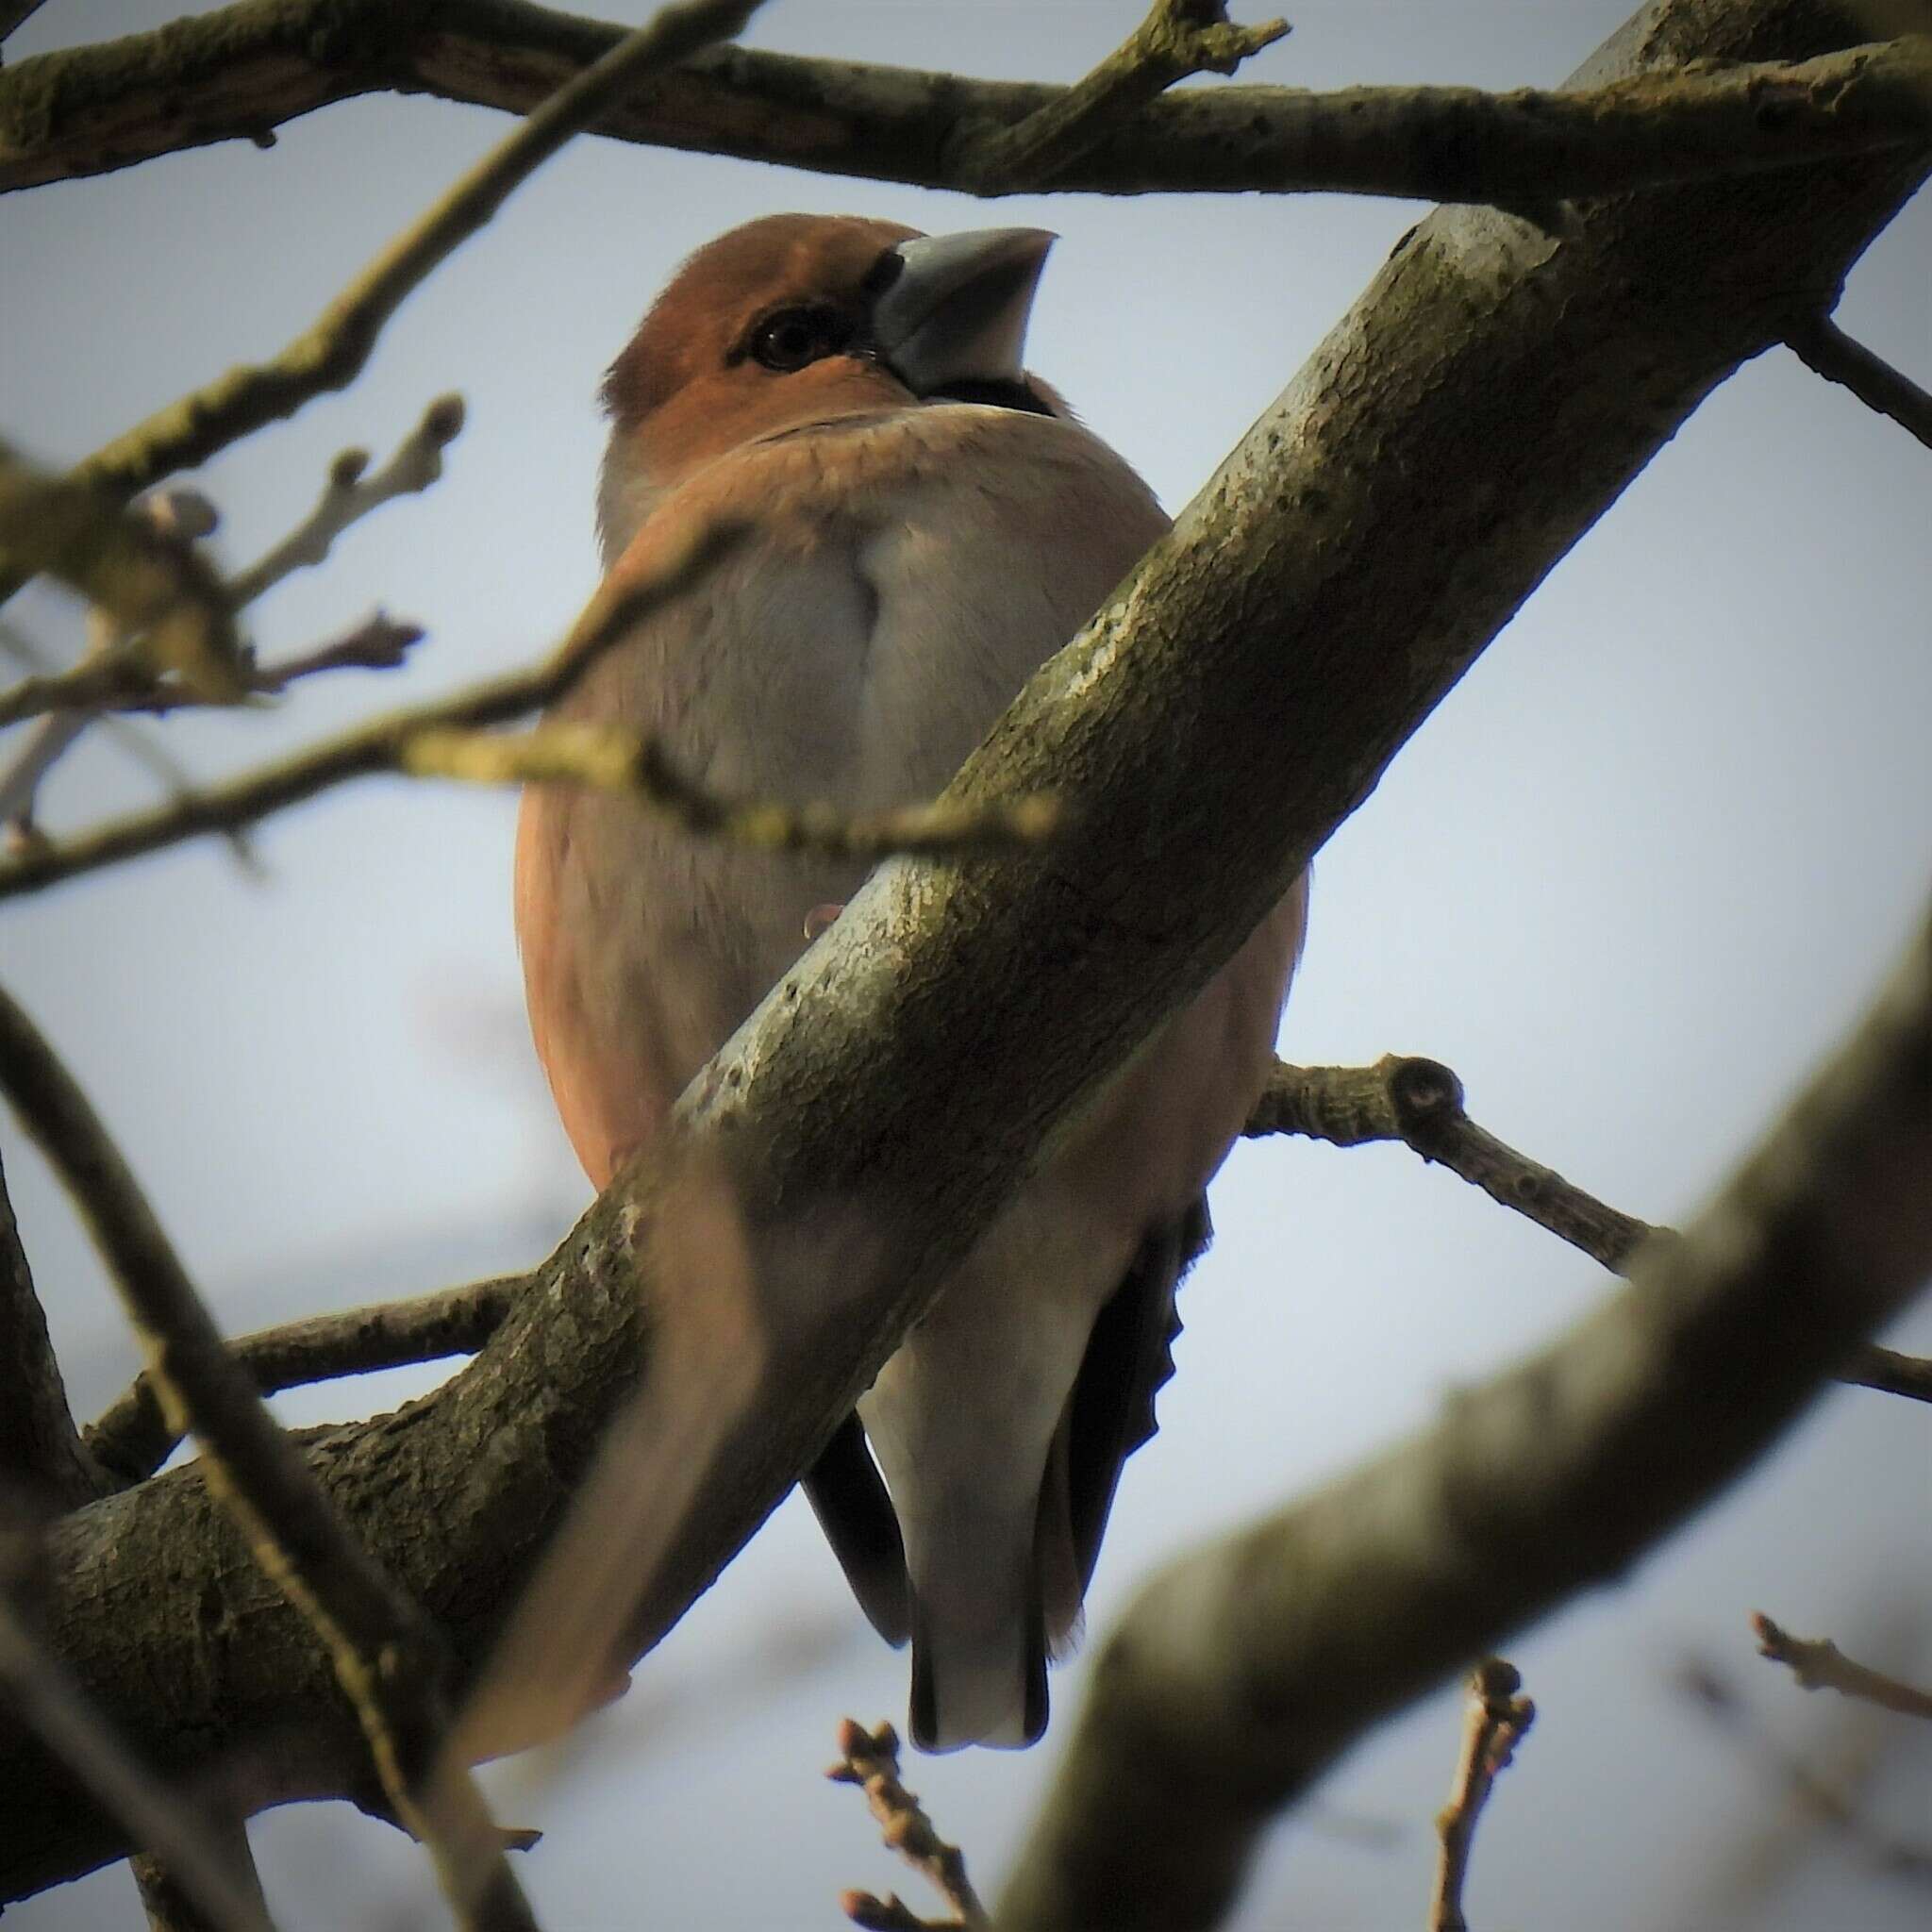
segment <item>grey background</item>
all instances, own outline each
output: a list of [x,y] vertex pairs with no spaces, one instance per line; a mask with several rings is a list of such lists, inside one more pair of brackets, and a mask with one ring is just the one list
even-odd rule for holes
[[[1311,1061],[1421,1050],[1462,1072],[1477,1119],[1628,1210],[1660,1220],[1686,1215],[1857,1008],[1920,911],[1932,858],[1927,454],[1777,351],[1725,386],[1556,573],[1324,854],[1283,1051]],[[729,224],[785,207],[885,213],[934,230],[1011,221],[1058,228],[1028,355],[1177,509],[1356,292],[1416,209],[1370,200],[1022,199],[998,205],[584,141],[551,164],[392,323],[363,382],[210,465],[227,561],[244,563],[300,517],[338,447],[391,444],[441,390],[466,394],[471,423],[431,495],[388,508],[258,610],[263,655],[305,647],[380,603],[432,631],[407,675],[319,681],[279,714],[178,721],[169,741],[210,774],[364,712],[529,659],[591,589],[596,379],[675,261]],[[509,797],[384,782],[340,792],[260,832],[261,884],[206,843],[8,908],[0,966],[97,1097],[224,1322],[236,1330],[535,1259],[585,1199],[524,1037],[508,909]],[[1482,1827],[1470,1907],[1481,1927],[1923,1926],[1928,1896],[1790,1811],[1765,1740],[1740,1747],[1687,1702],[1674,1677],[1688,1655],[1719,1663],[1779,1748],[1866,1760],[1873,1825],[1926,1838],[1932,1762],[1924,1737],[1806,1698],[1750,1653],[1749,1608],[1924,1671],[1932,1417],[1905,1402],[1854,1390],[1829,1394],[1775,1457],[1615,1590],[1592,1594],[1514,1646],[1542,1717]],[[1214,1191],[1220,1244],[1193,1280],[1160,1437],[1128,1474],[1090,1607],[1102,1628],[1156,1560],[1346,1467],[1591,1306],[1607,1285],[1588,1262],[1403,1151],[1279,1144],[1240,1148]],[[505,1815],[547,1833],[522,1869],[548,1926],[832,1926],[840,1888],[903,1886],[855,1795],[819,1782],[837,1718],[901,1710],[905,1666],[871,1640],[797,1502],[789,1504],[568,1755],[493,1771]],[[420,99],[341,104],[284,129],[275,150],[212,149],[0,202],[0,426],[42,460],[68,461],[184,389],[284,342],[394,228],[505,131],[501,117]],[[1419,1924],[1459,1712],[1447,1691],[1366,1741],[1268,1849],[1241,1924]],[[1301,84],[1554,81],[1619,22],[1625,0],[1309,0],[1251,76]],[[1074,77],[1139,17],[1135,2],[932,7],[791,0],[754,25],[755,44],[998,75]],[[253,1827],[273,1904],[291,1928],[441,1923],[417,1854],[340,1806],[275,1813]],[[45,1171],[5,1124],[7,1166],[77,1409],[93,1413],[135,1365],[99,1272]],[[1057,1678],[1055,1728],[1041,1750],[915,1763],[910,1779],[994,1885],[1079,1703],[1080,1664]],[[1922,197],[1854,274],[1841,316],[1871,345],[1927,380],[1932,209]],[[45,804],[56,824],[135,802],[147,783],[99,741],[62,768]],[[20,1907],[23,1932],[135,1924],[125,1867]],[[51,0],[8,55],[148,25],[180,8]],[[278,1405],[295,1421],[375,1411],[433,1381],[427,1372],[306,1392]],[[8,614],[46,642],[72,641],[73,611],[35,591]],[[1932,1352],[1924,1309],[1890,1339]]]

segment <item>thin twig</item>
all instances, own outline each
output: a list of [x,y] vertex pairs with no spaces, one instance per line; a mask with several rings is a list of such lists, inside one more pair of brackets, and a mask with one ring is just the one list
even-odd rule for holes
[[1786,342],[1815,374],[1845,387],[1871,408],[1892,419],[1925,446],[1932,449],[1932,394],[1846,333],[1829,317],[1818,316],[1786,333]]
[[[231,1340],[225,1346],[261,1393],[477,1351],[496,1329],[532,1276],[512,1274],[405,1300],[312,1317]],[[142,1480],[161,1465],[181,1439],[159,1398],[151,1372],[144,1370],[84,1433],[83,1441],[119,1488]]]
[[261,1902],[249,1896],[195,1815],[176,1799],[168,1780],[139,1760],[92,1707],[63,1663],[42,1645],[6,1592],[0,1591],[0,1686],[25,1724],[40,1736],[120,1824],[133,1843],[163,1858],[178,1885],[190,1892],[210,1920],[225,1932],[274,1932]]
[[461,1926],[528,1932],[535,1924],[475,1782],[459,1766],[438,1764],[449,1669],[440,1634],[371,1557],[334,1509],[298,1448],[278,1428],[246,1374],[229,1354],[137,1181],[81,1091],[20,1007],[0,991],[0,1088],[67,1188],[123,1298],[171,1425],[196,1438],[207,1482],[244,1538],[258,1566],[322,1640],[369,1744],[377,1775],[399,1819],[430,1848]]
[[842,1893],[840,1905],[849,1920],[868,1932],[983,1932],[991,1923],[966,1874],[963,1856],[958,1847],[941,1840],[916,1798],[901,1782],[898,1757],[899,1739],[889,1722],[872,1732],[849,1718],[840,1725],[838,1740],[841,1758],[825,1773],[833,1780],[861,1787],[887,1845],[923,1874],[946,1901],[954,1916],[937,1921],[918,1916],[894,1894],[883,1901],[869,1893],[855,1890]]
[[948,855],[1004,850],[1040,841],[1062,827],[1058,801],[1043,795],[965,808],[940,801],[879,812],[847,813],[826,803],[788,804],[722,796],[692,781],[652,735],[573,722],[558,722],[513,737],[456,729],[422,732],[408,742],[402,767],[413,774],[491,784],[564,781],[635,795],[688,832],[758,849],[840,858],[875,859],[895,853]]
[[384,326],[405,299],[468,238],[478,232],[533,171],[648,76],[743,28],[762,0],[687,0],[668,6],[556,91],[428,210],[385,246],[307,329],[269,362],[237,368],[157,412],[76,466],[75,478],[126,495],[179,469],[195,466],[245,435],[291,414],[318,394],[344,388],[359,375]]
[[1790,1635],[1766,1614],[1756,1611],[1751,1618],[1761,1655],[1790,1669],[1800,1686],[1807,1690],[1824,1688],[1886,1709],[1924,1719],[1932,1719],[1932,1693],[1850,1659],[1830,1640],[1805,1640]]
[[1223,0],[1156,0],[1151,12],[1131,36],[1082,79],[1016,125],[984,132],[962,143],[952,158],[963,186],[980,193],[999,193],[1020,181],[1041,189],[1177,81],[1207,71],[1231,75],[1244,60],[1290,33],[1289,24],[1280,18],[1251,27],[1229,24]]
[[432,401],[420,422],[375,475],[364,477],[371,458],[366,450],[351,447],[333,458],[324,490],[307,518],[254,564],[229,579],[227,591],[237,610],[255,601],[298,569],[318,566],[327,558],[334,541],[357,522],[397,496],[425,491],[442,474],[441,451],[460,433],[464,420],[463,398],[451,392]]
[[1429,1920],[1430,1932],[1469,1932],[1462,1901],[1476,1825],[1498,1775],[1510,1763],[1514,1751],[1534,1722],[1535,1707],[1531,1699],[1521,1694],[1521,1674],[1506,1661],[1494,1657],[1484,1659],[1472,1674],[1462,1748],[1449,1801],[1436,1820],[1441,1848]]
[[445,699],[391,711],[327,741],[159,808],[112,820],[62,841],[48,841],[0,860],[0,899],[38,890],[107,865],[204,835],[243,827],[351,779],[400,772],[408,741],[427,729],[505,724],[551,703],[630,627],[683,590],[741,539],[737,526],[715,525],[699,532],[647,580],[599,591],[557,651],[535,667],[480,683]]
[[[1478,1126],[1464,1112],[1462,1082],[1439,1060],[1391,1054],[1366,1067],[1301,1066],[1277,1062],[1242,1134],[1250,1138],[1287,1133],[1346,1147],[1380,1141],[1402,1141],[1429,1162],[1442,1165],[1512,1210],[1524,1215],[1620,1275],[1628,1276],[1633,1257],[1644,1241],[1676,1240],[1675,1231],[1624,1214]],[[1932,1362],[1865,1343],[1836,1379],[1932,1403]]]

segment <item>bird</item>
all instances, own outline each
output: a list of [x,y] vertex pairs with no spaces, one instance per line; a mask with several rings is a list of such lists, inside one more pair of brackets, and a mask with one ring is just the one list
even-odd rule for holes
[[[1022,227],[937,235],[867,217],[781,214],[739,225],[684,261],[609,368],[601,394],[611,426],[596,498],[608,580],[642,582],[709,520],[737,520],[743,539],[599,657],[552,715],[651,734],[682,769],[716,790],[872,812],[936,795],[1041,662],[1075,634],[1170,523],[1145,483],[1022,358],[1051,233]],[[1171,1374],[1176,1285],[1208,1238],[1204,1191],[1260,1095],[1306,926],[1304,876],[1229,962],[1090,1104],[958,1266],[802,1482],[862,1610],[889,1643],[911,1643],[908,1731],[924,1751],[1030,1745],[1048,1723],[1047,1663],[1073,1646],[1123,1463],[1155,1431],[1154,1395]],[[624,794],[548,782],[525,788],[516,836],[515,920],[533,1039],[568,1138],[598,1190],[661,1130],[678,1095],[856,891],[867,868],[694,840]]]

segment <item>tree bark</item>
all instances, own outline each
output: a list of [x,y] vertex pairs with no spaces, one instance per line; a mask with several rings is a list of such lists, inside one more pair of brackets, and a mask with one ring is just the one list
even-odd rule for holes
[[[682,1359],[704,1298],[677,1293],[675,1185],[695,1167],[733,1197],[760,1343],[755,1397],[697,1468],[629,1635],[640,1649],[668,1626],[769,1513],[1049,1135],[1173,1007],[1221,966],[1513,611],[1721,379],[1835,295],[1844,272],[1924,173],[1919,161],[1886,158],[1623,198],[1580,209],[1560,233],[1485,210],[1436,215],[1406,236],[1374,283],[1095,622],[1034,679],[954,786],[962,801],[1053,789],[1077,808],[1084,833],[1035,857],[886,866],[685,1096],[680,1134],[597,1202],[477,1360],[437,1393],[391,1416],[307,1437],[319,1474],[356,1529],[474,1663],[493,1637],[649,1357]],[[354,1790],[361,1775],[352,1724],[305,1629],[258,1576],[191,1469],[94,1504],[56,1531],[48,1634],[117,1724],[175,1775],[228,1748],[258,1751],[263,1799]],[[1663,0],[1612,40],[1584,77],[1690,60],[1805,58],[1857,39],[1857,23],[1811,0]],[[16,1732],[0,1731],[13,1801],[0,1816],[0,1897],[15,1897],[121,1853],[112,1826]]]

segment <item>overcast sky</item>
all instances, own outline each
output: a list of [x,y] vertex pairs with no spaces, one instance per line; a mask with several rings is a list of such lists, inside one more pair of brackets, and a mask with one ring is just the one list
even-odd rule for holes
[[[1637,1215],[1685,1217],[1857,1009],[1923,909],[1932,861],[1931,458],[1778,350],[1724,387],[1533,598],[1323,855],[1282,1051],[1308,1061],[1424,1051],[1456,1066],[1483,1124]],[[1023,199],[998,204],[585,141],[552,163],[395,318],[360,384],[215,461],[198,481],[223,508],[222,557],[244,564],[301,516],[338,448],[391,445],[441,391],[465,394],[470,422],[433,493],[386,509],[258,608],[264,657],[310,645],[379,604],[430,631],[407,675],[317,682],[278,714],[173,723],[168,741],[203,774],[238,766],[365,711],[525,661],[563,629],[592,585],[598,375],[685,253],[741,219],[789,208],[883,214],[932,230],[1021,222],[1057,228],[1028,358],[1178,510],[1354,296],[1418,210],[1365,199]],[[524,1029],[508,913],[509,798],[389,782],[340,792],[260,831],[261,881],[203,844],[7,908],[0,969],[89,1085],[225,1324],[238,1329],[534,1261],[587,1198],[543,1096]],[[1925,1924],[1927,1895],[1790,1827],[1769,1750],[1724,1736],[1675,1688],[1685,1657],[1720,1665],[1784,1747],[1871,1754],[1870,1817],[1897,1833],[1929,1830],[1932,1750],[1797,1691],[1750,1652],[1751,1608],[1932,1673],[1932,1413],[1850,1390],[1827,1396],[1776,1457],[1615,1590],[1593,1594],[1514,1646],[1542,1717],[1482,1827],[1470,1906],[1478,1926],[1899,1931]],[[1160,1434],[1125,1477],[1089,1610],[1101,1629],[1155,1560],[1345,1468],[1591,1307],[1608,1284],[1590,1263],[1400,1149],[1241,1148],[1213,1192],[1220,1244],[1191,1281]],[[547,1833],[522,1868],[547,1926],[830,1927],[841,1887],[900,1885],[856,1795],[819,1781],[838,1717],[903,1711],[905,1663],[871,1640],[803,1507],[787,1504],[567,1763],[501,1769],[504,1813]],[[385,239],[508,127],[488,111],[387,96],[333,107],[284,129],[272,151],[230,145],[0,201],[0,433],[48,463],[71,461],[168,398],[289,339]],[[1270,1846],[1240,1924],[1372,1928],[1418,1924],[1459,1719],[1446,1692],[1366,1742]],[[1432,80],[1498,87],[1557,81],[1621,20],[1621,0],[1311,0],[1249,77],[1317,86]],[[777,0],[754,25],[754,44],[997,75],[1073,78],[1128,30],[1138,0],[942,7]],[[272,1903],[291,1931],[438,1921],[416,1853],[337,1806],[282,1812],[255,1824]],[[46,1172],[2,1122],[8,1173],[77,1409],[93,1414],[135,1364],[104,1283]],[[992,1889],[1079,1702],[1080,1665],[1061,1671],[1043,1747],[917,1763],[910,1777]],[[1932,205],[1921,198],[1854,273],[1840,318],[1880,353],[1932,382]],[[62,767],[45,803],[56,827],[146,797],[150,783],[100,739]],[[152,25],[179,7],[54,0],[8,44],[8,57]],[[134,1924],[132,1888],[120,1867],[16,1909],[23,1932]],[[289,1399],[301,1421],[388,1407],[435,1377],[401,1374]],[[70,646],[72,612],[30,591],[8,615],[51,646]],[[1891,1339],[1932,1353],[1926,1310]]]

